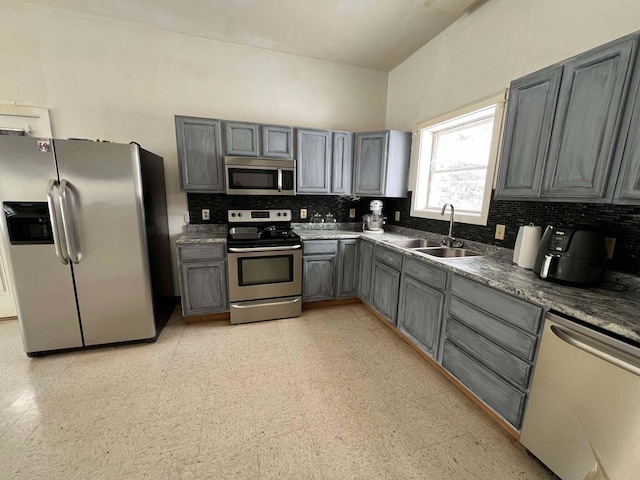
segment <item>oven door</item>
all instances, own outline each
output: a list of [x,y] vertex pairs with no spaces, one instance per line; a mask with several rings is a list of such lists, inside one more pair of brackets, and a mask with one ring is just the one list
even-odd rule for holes
[[231,302],[250,300],[256,300],[301,295],[302,285],[302,254],[300,245],[294,246],[263,247],[247,248],[229,248],[228,260],[229,282],[229,296]]

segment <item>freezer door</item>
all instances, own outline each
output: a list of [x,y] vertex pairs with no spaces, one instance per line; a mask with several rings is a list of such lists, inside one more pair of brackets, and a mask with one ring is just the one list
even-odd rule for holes
[[56,154],[63,208],[63,218],[74,272],[76,289],[85,345],[94,345],[153,338],[156,334],[153,311],[147,250],[138,147],[130,145],[64,140],[55,140]]
[[[19,320],[25,351],[29,353],[83,346],[70,265],[65,265],[56,254],[56,244],[22,244],[10,245],[6,216],[2,213],[0,232],[7,256],[6,263],[13,281]],[[0,202],[46,202],[49,180],[57,180],[57,176],[51,141],[26,137],[1,136],[0,141]],[[56,185],[52,185],[54,208],[59,208]],[[59,241],[58,245],[64,251],[64,238]]]

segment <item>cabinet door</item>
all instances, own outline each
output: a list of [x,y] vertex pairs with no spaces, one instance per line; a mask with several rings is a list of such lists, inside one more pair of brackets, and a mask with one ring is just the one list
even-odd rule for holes
[[561,64],[513,81],[510,87],[508,106],[496,194],[497,198],[515,197],[520,198],[539,198],[542,182],[542,177],[549,149],[550,138],[563,69]]
[[354,194],[365,196],[384,195],[387,164],[389,132],[370,132],[368,133],[356,133],[355,138],[355,173]]
[[175,116],[177,149],[181,187],[182,191],[205,192],[225,192],[221,124],[220,120]]
[[371,289],[371,305],[388,320],[391,324],[395,325],[398,303],[398,295],[400,279],[400,273],[392,268],[377,261],[374,261],[373,282]]
[[[636,66],[637,77],[634,94],[629,104],[631,121],[626,142],[624,148],[623,158],[614,198],[614,203],[635,204],[640,204],[640,61]],[[624,138],[621,134],[620,138]]]
[[227,155],[252,156],[258,156],[259,152],[258,145],[258,127],[256,124],[239,122],[225,122],[225,150]]
[[369,299],[371,287],[371,278],[373,258],[373,244],[369,242],[361,240],[359,245],[358,262],[358,297],[366,303],[370,304]]
[[304,301],[312,301],[332,299],[335,298],[335,271],[336,259],[335,255],[319,255],[317,256],[307,256],[303,257],[303,297]]
[[409,336],[420,348],[432,357],[436,358],[436,351],[441,323],[444,300],[444,294],[429,287],[407,275],[403,275],[401,279],[397,321],[398,329]]
[[585,53],[566,63],[559,98],[549,158],[545,171],[542,196],[546,198],[563,199],[579,199],[585,201],[596,201],[613,198],[609,185],[610,174],[617,175],[617,164],[614,158],[614,144],[618,132],[629,79],[629,70],[636,52],[637,37],[613,43],[593,51]]
[[352,179],[353,157],[353,134],[348,132],[334,131],[333,136],[332,174],[331,187],[331,192],[335,194],[348,195],[352,193]]
[[339,240],[337,287],[337,298],[349,298],[357,296],[358,263],[357,259],[358,239]]
[[209,262],[185,264],[180,265],[180,273],[182,304],[183,316],[213,313],[228,310],[227,289],[227,272],[225,260],[216,262]]
[[297,193],[327,194],[330,193],[331,158],[331,132],[326,130],[315,130],[297,129],[297,142],[296,157],[297,165]]
[[293,158],[293,127],[280,126],[262,125],[261,128],[261,138],[262,142],[261,147],[261,156],[269,158]]

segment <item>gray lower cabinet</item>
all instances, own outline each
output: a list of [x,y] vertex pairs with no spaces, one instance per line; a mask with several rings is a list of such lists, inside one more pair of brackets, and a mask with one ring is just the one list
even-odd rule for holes
[[424,264],[406,256],[405,255],[400,283],[397,320],[397,328],[416,345],[433,358],[437,358],[437,351],[445,299],[445,295],[442,291],[446,285],[446,273],[430,265]]
[[496,198],[536,198],[540,196],[543,175],[550,144],[551,134],[563,69],[563,65],[556,65],[511,82],[510,89],[496,193]]
[[625,104],[625,97],[631,77],[630,72],[637,50],[638,36],[611,43],[578,56],[566,62],[553,131],[549,159],[546,166],[542,195],[547,198],[562,199],[578,198],[584,201],[601,201],[612,198],[613,189],[619,168],[615,145]]
[[261,156],[269,158],[285,158],[289,159],[293,158],[293,128],[288,126],[260,125],[261,135]]
[[457,275],[451,275],[449,291],[450,295],[448,306],[441,331],[440,350],[438,356],[443,367],[447,370],[472,392],[515,428],[520,428],[538,345],[542,322],[543,308]]
[[347,239],[343,240],[309,240],[303,242],[303,301],[315,301],[357,297],[358,276],[357,261],[358,239]]
[[352,191],[353,150],[353,133],[342,131],[333,131],[332,171],[331,176],[331,193],[342,195],[350,195]]
[[303,301],[312,301],[327,300],[335,298],[335,286],[336,254],[331,255],[307,255],[303,256]]
[[400,279],[400,273],[402,262],[402,255],[399,253],[390,249],[376,245],[374,249],[372,279],[370,298],[369,302],[391,325],[396,325],[399,295]]
[[178,252],[182,311],[184,316],[200,315],[228,311],[227,267],[224,244],[214,244],[212,245],[178,245]]
[[373,251],[374,247],[373,243],[361,239],[358,246],[358,285],[357,290],[359,299],[370,305],[371,278],[373,262]]
[[224,165],[224,158],[222,144],[222,125],[220,120],[180,116],[175,116],[177,151],[181,190],[189,192],[200,192],[219,193],[225,191]]
[[320,194],[329,194],[331,189],[332,132],[327,130],[296,129],[296,140],[297,193]]
[[381,131],[377,132],[355,133],[354,178],[354,194],[365,196],[400,197],[406,197],[411,143],[411,133],[398,131]]
[[258,125],[254,123],[236,122],[224,121],[225,131],[225,149],[226,155],[243,156],[259,156]]
[[345,240],[339,240],[338,245],[337,287],[336,297],[340,299],[343,298],[352,298],[357,296],[358,278],[358,246],[359,240],[355,239],[347,239]]

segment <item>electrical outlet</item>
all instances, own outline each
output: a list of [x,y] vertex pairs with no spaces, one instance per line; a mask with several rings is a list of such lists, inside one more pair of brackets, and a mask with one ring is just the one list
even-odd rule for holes
[[396,222],[400,221],[400,211],[395,211],[395,218],[394,216]]
[[356,210],[355,208],[351,208],[350,210],[349,208],[349,217],[350,219],[354,219],[356,216]]
[[605,240],[605,244],[607,259],[612,259],[614,251],[616,240],[617,239],[613,238],[606,237]]
[[189,224],[190,222],[190,216],[188,211],[184,213],[183,216],[185,224]]
[[202,220],[210,220],[210,209],[202,209]]
[[307,210],[305,207],[304,209],[300,209],[300,218],[302,219],[306,219],[307,217]]
[[506,228],[505,225],[497,224],[499,225],[496,225],[495,235],[495,239],[504,240],[505,232]]

